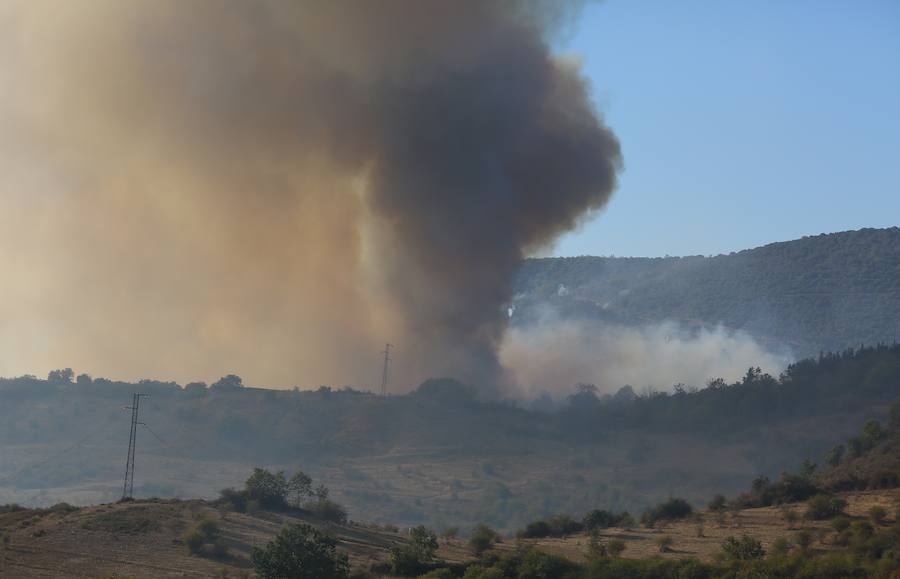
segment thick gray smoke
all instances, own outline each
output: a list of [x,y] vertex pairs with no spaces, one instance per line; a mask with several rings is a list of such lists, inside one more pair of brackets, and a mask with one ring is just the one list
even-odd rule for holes
[[0,289],[0,343],[9,346],[2,372],[34,371],[64,364],[120,377],[210,378],[234,370],[252,382],[274,385],[373,382],[379,345],[387,338],[399,344],[398,380],[410,384],[428,375],[448,374],[485,385],[502,383],[498,354],[513,275],[523,256],[549,243],[609,199],[621,164],[619,144],[592,107],[588,83],[575,66],[553,57],[547,39],[577,15],[577,4],[556,2],[465,1],[129,0],[47,1],[13,0],[0,7],[0,152],[0,250],[10,282]]

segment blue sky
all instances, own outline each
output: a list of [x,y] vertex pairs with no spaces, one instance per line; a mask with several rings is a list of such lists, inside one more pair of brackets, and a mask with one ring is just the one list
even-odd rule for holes
[[619,189],[608,208],[559,241],[553,255],[687,255],[723,253],[822,232],[900,225],[900,2],[893,0],[791,0],[721,1],[611,0],[587,6],[575,32],[561,45],[560,52],[580,55],[585,73],[594,81],[594,101],[622,142],[626,166]]

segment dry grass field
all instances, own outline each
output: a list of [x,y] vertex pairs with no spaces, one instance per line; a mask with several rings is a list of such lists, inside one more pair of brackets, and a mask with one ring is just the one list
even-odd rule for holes
[[[140,501],[91,507],[17,511],[0,514],[0,534],[10,538],[0,549],[0,578],[63,577],[107,577],[114,574],[144,578],[167,577],[238,577],[251,573],[248,559],[251,547],[265,545],[286,522],[307,522],[327,529],[339,539],[339,548],[349,555],[353,568],[363,571],[389,559],[390,549],[404,541],[399,532],[379,526],[354,523],[347,525],[324,524],[298,516],[261,512],[246,514],[221,511],[202,501]],[[828,551],[833,534],[827,521],[816,522],[803,520],[788,526],[779,508],[758,508],[720,515],[703,510],[694,519],[653,528],[607,529],[600,534],[600,540],[621,539],[626,545],[623,557],[640,558],[655,556],[712,560],[727,536],[748,533],[761,540],[767,550],[780,536],[792,540],[799,531],[808,530],[814,535],[812,549]],[[218,522],[229,555],[219,558],[191,555],[181,540],[183,531],[203,516]],[[500,550],[512,550],[527,544],[581,561],[587,555],[589,539],[585,534],[559,539],[521,540],[507,539],[496,547]],[[892,515],[900,505],[900,491],[873,491],[847,494],[849,516],[864,517],[873,505],[885,506]],[[472,558],[464,539],[442,539],[438,557],[449,562],[462,562]],[[657,540],[666,535],[673,540],[670,552],[660,553]],[[801,516],[805,505],[792,505]]]
[[[749,534],[761,541],[768,552],[777,539],[784,538],[793,543],[798,533],[809,530],[813,537],[812,549],[822,551],[835,548],[830,542],[834,535],[829,521],[810,521],[804,519],[805,504],[786,505],[800,515],[796,523],[788,525],[780,507],[748,509],[720,514],[702,510],[691,519],[658,526],[652,529],[636,526],[630,529],[612,528],[600,532],[599,541],[604,542],[614,538],[623,541],[627,547],[621,556],[636,559],[658,556],[669,558],[685,558],[692,557],[707,561],[713,560],[726,537]],[[900,507],[900,490],[886,491],[867,491],[843,494],[849,504],[846,512],[849,516],[864,518],[872,506],[884,506],[891,515]],[[586,534],[557,539],[524,540],[523,543],[534,545],[545,551],[562,555],[575,560],[584,560],[590,539]],[[673,542],[668,552],[660,552],[659,539],[663,537],[671,537]],[[514,548],[514,544],[502,548]]]

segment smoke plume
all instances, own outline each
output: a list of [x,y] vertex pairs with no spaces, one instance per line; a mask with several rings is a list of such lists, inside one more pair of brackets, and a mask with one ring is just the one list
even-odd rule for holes
[[769,351],[744,332],[718,327],[689,330],[673,321],[637,326],[610,325],[562,318],[545,311],[538,322],[509,330],[501,350],[501,361],[510,368],[523,396],[532,397],[547,394],[558,399],[572,393],[577,383],[592,383],[603,393],[613,393],[626,384],[640,392],[648,388],[658,391],[667,391],[679,383],[694,387],[702,387],[712,378],[722,378],[728,381],[738,380],[752,367],[759,367],[764,371],[776,376],[793,360],[789,354]]
[[498,357],[513,276],[523,256],[547,244],[608,201],[621,163],[618,143],[591,105],[589,86],[575,65],[552,56],[549,40],[577,16],[577,3],[488,1],[151,0],[91,0],[87,2],[13,0],[0,7],[0,249],[5,274],[0,293],[0,373],[44,371],[62,365],[122,378],[209,379],[234,370],[249,382],[268,385],[371,384],[378,375],[378,351],[386,339],[398,344],[395,381],[409,385],[429,375],[448,374],[486,386],[503,383]]

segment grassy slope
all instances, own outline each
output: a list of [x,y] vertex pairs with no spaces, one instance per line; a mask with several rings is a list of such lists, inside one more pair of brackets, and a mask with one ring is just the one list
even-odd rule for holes
[[[10,534],[10,544],[0,551],[0,568],[5,576],[23,577],[78,577],[103,576],[117,573],[145,578],[162,577],[211,577],[224,571],[233,576],[249,569],[247,559],[251,547],[265,545],[285,522],[321,523],[301,517],[270,513],[242,514],[219,511],[203,501],[139,501],[73,509],[29,510],[0,514],[0,534]],[[776,507],[737,511],[722,518],[714,513],[702,512],[693,520],[675,523],[653,529],[609,529],[601,533],[601,540],[620,539],[626,543],[625,557],[641,558],[659,555],[668,558],[694,557],[712,561],[726,536],[748,533],[760,539],[767,549],[781,536],[790,539],[801,530],[823,530],[823,537],[813,543],[812,548],[819,551],[832,550],[829,522],[800,521],[790,528]],[[403,541],[401,535],[376,526],[352,525],[324,525],[339,538],[339,548],[349,554],[355,570],[364,570],[389,559],[389,549]],[[189,555],[180,541],[181,534],[200,514],[218,520],[230,553],[229,557],[219,560]],[[884,506],[893,514],[900,505],[900,490],[845,493],[851,517],[864,517],[872,505]],[[577,535],[560,539],[526,540],[522,543],[577,560],[586,558],[588,536]],[[462,539],[442,539],[438,557],[449,562],[462,562],[472,559]],[[671,536],[674,542],[671,552],[660,554],[656,542],[661,536]],[[521,542],[509,539],[497,546],[501,550],[513,550]],[[698,538],[697,528],[702,522],[703,536]],[[794,505],[802,513],[803,505]]]

